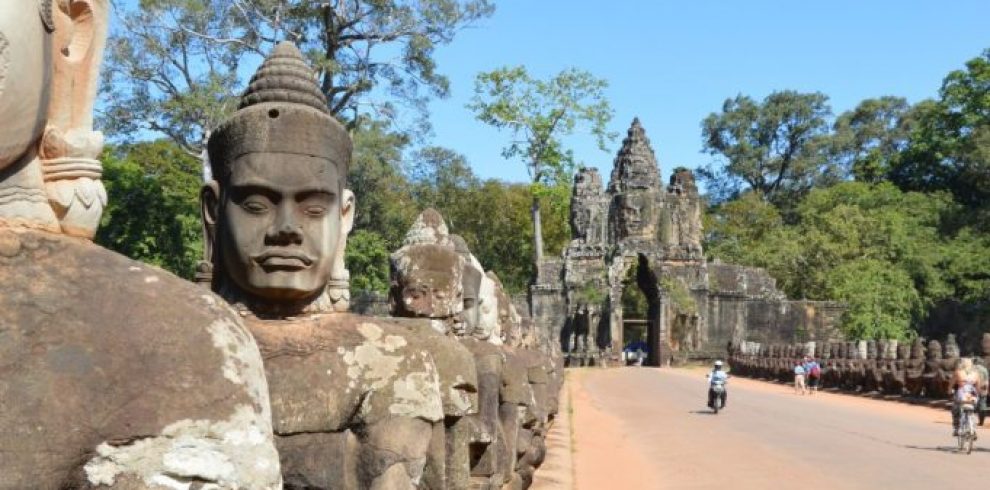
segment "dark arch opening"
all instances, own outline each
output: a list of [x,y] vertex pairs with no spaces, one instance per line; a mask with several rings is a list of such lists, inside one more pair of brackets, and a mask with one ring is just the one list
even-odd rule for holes
[[638,254],[638,260],[636,278],[637,285],[647,300],[646,331],[648,350],[647,364],[651,366],[661,366],[664,354],[661,350],[662,344],[660,319],[661,313],[659,280],[650,266],[649,261],[644,254]]

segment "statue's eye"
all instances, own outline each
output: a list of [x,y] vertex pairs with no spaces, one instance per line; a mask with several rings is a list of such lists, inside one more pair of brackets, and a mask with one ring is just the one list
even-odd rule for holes
[[256,214],[260,214],[264,213],[268,210],[268,206],[264,203],[258,200],[247,200],[242,203],[241,207],[250,213]]
[[305,207],[305,213],[310,216],[318,217],[323,216],[327,213],[327,207],[320,205],[310,205]]

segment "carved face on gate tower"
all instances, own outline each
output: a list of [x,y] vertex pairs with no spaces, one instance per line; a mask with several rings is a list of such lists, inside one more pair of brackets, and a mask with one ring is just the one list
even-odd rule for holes
[[273,309],[289,313],[304,311],[319,312],[333,309],[326,294],[327,282],[343,273],[343,253],[353,217],[354,197],[344,186],[352,146],[344,128],[329,115],[325,101],[296,46],[282,42],[257,72],[242,100],[240,109],[213,134],[208,146],[215,179],[203,189],[203,213],[211,244],[209,248],[214,266],[214,287],[230,301],[243,303],[256,312]]

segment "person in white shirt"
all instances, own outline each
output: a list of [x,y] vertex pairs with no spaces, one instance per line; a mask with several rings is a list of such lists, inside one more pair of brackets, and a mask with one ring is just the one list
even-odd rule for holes
[[727,373],[723,370],[723,362],[720,360],[716,360],[714,364],[713,369],[707,376],[709,380],[708,401],[708,408],[714,408],[715,399],[717,395],[714,386],[719,385],[723,388],[719,396],[720,408],[721,409],[725,408],[727,393],[725,386],[728,377]]
[[804,396],[807,392],[805,384],[805,368],[799,361],[794,368],[795,380],[794,382],[795,392],[800,394]]

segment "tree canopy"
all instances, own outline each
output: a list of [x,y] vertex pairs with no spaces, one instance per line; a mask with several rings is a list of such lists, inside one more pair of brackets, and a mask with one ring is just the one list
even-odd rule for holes
[[[450,84],[435,62],[435,49],[452,41],[459,30],[489,16],[495,10],[491,0],[334,0],[322,3],[304,0],[143,0],[128,7],[120,4],[108,47],[102,82],[104,103],[100,125],[114,138],[125,139],[149,132],[168,137],[191,155],[200,155],[210,132],[237,105],[234,96],[245,85],[246,69],[259,63],[275,42],[293,40],[311,60],[332,113],[352,127],[365,115],[392,122],[411,133],[423,132],[428,124],[426,102],[432,97],[447,97]],[[411,108],[412,119],[401,119],[399,107]]]
[[702,123],[703,150],[717,158],[719,166],[711,165],[700,170],[700,176],[715,199],[728,199],[746,190],[756,191],[771,202],[781,205],[799,198],[814,186],[837,180],[840,175],[826,156],[826,144],[831,112],[826,95],[819,93],[804,94],[793,91],[773,92],[760,103],[747,96],[741,95],[725,101],[721,114],[710,114]]
[[202,229],[199,204],[200,179],[199,174],[199,161],[191,157],[169,141],[162,140],[106,149],[103,158],[103,181],[108,191],[108,202],[94,241],[99,244],[135,259],[160,266],[188,279],[192,279],[197,261],[202,259]]
[[711,205],[705,218],[707,255],[729,262],[766,267],[789,297],[840,300],[848,306],[841,326],[851,338],[905,338],[920,334],[938,336],[951,332],[973,345],[990,318],[990,113],[990,49],[946,76],[936,98],[911,105],[903,97],[885,96],[867,99],[833,119],[825,95],[778,91],[759,102],[742,95],[726,101],[721,113],[709,115],[701,125],[705,149],[717,159],[700,173],[709,191]]
[[505,67],[478,74],[475,83],[475,94],[468,108],[474,111],[477,119],[496,128],[508,130],[512,135],[509,144],[503,148],[502,155],[505,159],[521,158],[526,166],[532,185],[533,256],[538,265],[544,250],[543,232],[541,221],[541,199],[558,186],[569,186],[575,163],[572,152],[565,147],[563,138],[582,128],[592,135],[601,151],[607,151],[606,143],[616,137],[606,129],[614,113],[604,93],[608,82],[585,71],[574,68],[564,70],[548,80],[534,79],[523,66]]

